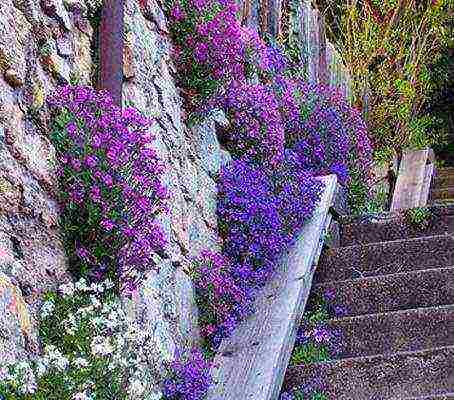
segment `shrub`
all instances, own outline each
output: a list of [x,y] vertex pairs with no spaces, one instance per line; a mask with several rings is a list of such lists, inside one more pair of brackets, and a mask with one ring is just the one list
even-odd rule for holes
[[149,131],[150,122],[132,108],[121,110],[112,104],[111,98],[104,92],[97,93],[93,88],[64,86],[59,89],[49,101],[54,117],[54,124],[51,138],[56,150],[59,163],[58,174],[60,181],[62,216],[62,226],[66,236],[66,247],[76,276],[82,276],[92,279],[100,279],[107,275],[126,291],[134,290],[142,272],[154,266],[153,254],[162,250],[167,242],[162,230],[155,220],[156,214],[168,210],[163,201],[168,197],[166,189],[159,180],[164,168],[151,145],[154,137]]
[[200,312],[199,317],[199,324],[201,328],[201,334],[205,341],[204,346],[208,351],[213,344],[216,348],[222,338],[229,336],[240,321],[252,313],[252,300],[250,294],[233,279],[231,271],[231,263],[225,256],[209,250],[201,251],[200,256],[194,260],[194,269],[192,274],[192,278],[195,284],[197,305]]
[[405,211],[405,217],[408,223],[414,227],[422,229],[428,226],[433,215],[429,209],[425,207],[417,207],[415,208],[409,209]]
[[236,326],[253,312],[253,302],[258,289],[269,280],[279,265],[280,258],[284,250],[293,242],[305,221],[311,216],[319,199],[323,185],[299,167],[296,155],[289,150],[285,153],[283,165],[276,169],[267,169],[258,166],[247,159],[236,160],[221,170],[218,186],[218,203],[219,233],[223,241],[223,255],[204,250],[194,264],[193,278],[195,283],[203,335],[208,346],[217,347],[223,338],[230,336]]
[[311,175],[298,168],[297,160],[288,151],[284,164],[274,172],[257,167],[242,159],[236,160],[221,171],[218,188],[219,201],[217,210],[221,237],[224,241],[224,253],[235,263],[234,272],[237,280],[252,287],[261,286],[270,278],[283,251],[291,242],[302,225],[312,213],[320,197],[322,184],[314,180]]

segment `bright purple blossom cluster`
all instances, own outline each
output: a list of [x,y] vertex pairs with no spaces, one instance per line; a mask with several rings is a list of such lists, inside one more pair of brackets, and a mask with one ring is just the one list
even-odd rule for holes
[[359,169],[367,179],[371,162],[371,146],[364,121],[362,120],[358,111],[350,106],[338,90],[321,84],[311,84],[282,77],[277,77],[274,82],[274,89],[279,101],[282,118],[285,122],[285,135],[286,145],[296,151],[304,168],[320,174],[336,173],[340,182],[345,185],[349,181],[350,173],[353,168]]
[[307,219],[311,216],[320,197],[323,185],[300,167],[296,155],[287,149],[282,164],[274,169],[268,169],[258,166],[246,159],[236,160],[221,170],[218,186],[219,201],[217,209],[220,235],[223,240],[223,256],[207,251],[202,254],[196,265],[195,282],[200,301],[203,328],[202,332],[215,348],[223,338],[228,337],[239,323],[253,311],[252,304],[257,292],[273,275],[279,265],[279,260],[283,252],[293,241]]
[[229,336],[238,323],[253,312],[251,295],[233,279],[231,271],[231,264],[228,258],[215,252],[205,249],[195,261],[195,266],[193,279],[195,283],[197,301],[200,313],[199,320],[202,336],[210,343],[219,344],[222,337]]
[[172,374],[169,378],[164,381],[163,393],[166,399],[171,400],[200,400],[206,397],[209,388],[213,381],[210,373],[211,363],[207,362],[200,351],[193,349],[187,359],[177,356],[177,360],[173,362],[171,366]]
[[164,200],[168,197],[167,191],[160,181],[164,168],[152,146],[154,138],[149,129],[151,122],[130,107],[122,110],[113,105],[111,98],[104,92],[97,92],[89,87],[62,86],[48,101],[55,117],[54,129],[52,138],[60,164],[58,171],[62,192],[63,221],[67,234],[70,256],[76,260],[82,274],[88,273],[88,277],[100,279],[107,274],[120,284],[125,291],[133,290],[142,272],[154,266],[153,254],[162,250],[166,243],[164,234],[155,217],[159,213],[167,210]]
[[220,108],[224,109],[231,122],[226,139],[228,148],[235,157],[246,157],[258,164],[263,164],[275,166],[282,162],[284,147],[284,131],[281,116],[276,99],[269,87],[259,84],[250,84],[242,82],[232,82],[227,89],[225,94],[219,97],[217,104]]

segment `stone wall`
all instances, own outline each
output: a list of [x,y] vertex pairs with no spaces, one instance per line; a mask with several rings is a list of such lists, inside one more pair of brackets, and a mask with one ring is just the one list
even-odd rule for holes
[[88,19],[83,16],[86,7],[83,1],[67,0],[64,5],[62,0],[47,0],[40,3],[34,0],[3,0],[0,12],[0,297],[1,301],[0,310],[0,360],[5,357],[11,359],[27,350],[37,351],[33,316],[38,306],[40,293],[44,290],[55,288],[57,283],[70,279],[66,271],[66,262],[58,228],[58,214],[55,200],[54,151],[48,137],[49,114],[45,104],[46,97],[58,84],[78,75],[82,83],[90,83],[91,65],[90,45],[92,37],[92,30]]
[[[161,222],[170,241],[166,251],[168,259],[162,259],[159,272],[150,272],[139,299],[133,307],[152,331],[156,332],[157,342],[162,344],[160,357],[170,360],[176,345],[188,349],[198,338],[195,308],[191,283],[185,271],[189,264],[190,257],[197,256],[203,248],[219,249],[216,231],[216,188],[215,179],[222,164],[229,160],[229,154],[221,149],[216,136],[215,125],[228,122],[220,115],[214,115],[199,125],[190,128],[185,124],[181,98],[174,82],[176,71],[170,59],[171,45],[165,16],[157,0],[140,1],[127,0],[125,18],[126,40],[123,93],[123,105],[133,105],[155,120],[153,131],[157,135],[156,145],[158,152],[166,167],[165,181],[171,193],[170,214],[161,216]],[[153,293],[152,299],[145,293]]]
[[[0,351],[0,361],[20,358],[38,351],[35,316],[40,304],[40,293],[70,279],[58,224],[58,212],[55,200],[57,183],[54,174],[55,154],[48,137],[49,115],[44,100],[59,84],[78,77],[81,84],[90,84],[94,67],[90,50],[94,39],[93,29],[86,16],[87,7],[83,0],[4,0],[0,13],[0,349],[14,349],[8,353]],[[222,164],[229,160],[229,154],[221,149],[216,137],[216,124],[226,123],[222,115],[213,116],[191,129],[185,124],[180,95],[174,83],[175,69],[170,60],[171,45],[166,19],[157,0],[127,0],[125,18],[126,36],[123,95],[125,105],[133,105],[156,121],[151,131],[157,135],[156,147],[166,166],[165,180],[171,192],[170,213],[160,217],[170,243],[159,263],[159,270],[149,272],[135,300],[124,300],[132,318],[142,320],[145,329],[152,330],[159,360],[173,359],[176,347],[187,349],[198,339],[196,314],[191,283],[186,273],[190,258],[205,248],[215,249],[219,246],[216,233],[216,189],[215,178]]]

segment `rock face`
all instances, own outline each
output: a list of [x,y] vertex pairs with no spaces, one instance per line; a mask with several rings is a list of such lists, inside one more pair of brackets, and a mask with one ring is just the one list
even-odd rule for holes
[[[70,280],[58,222],[59,218],[56,201],[55,152],[48,138],[50,120],[45,101],[58,85],[76,79],[81,84],[90,84],[94,66],[92,60],[93,29],[87,18],[88,0],[5,0],[0,11],[0,313],[1,348],[12,349],[7,353],[0,352],[0,362],[20,359],[38,351],[35,317],[39,309],[42,292]],[[196,310],[191,282],[185,271],[189,265],[190,257],[198,255],[202,248],[218,248],[216,229],[216,189],[215,178],[222,164],[229,160],[229,154],[221,149],[216,136],[215,123],[226,123],[221,114],[209,118],[190,129],[183,120],[182,103],[173,78],[176,72],[170,59],[171,44],[166,20],[161,5],[154,0],[127,0],[123,90],[124,106],[132,105],[156,121],[151,131],[157,136],[155,146],[166,167],[165,181],[171,193],[170,214],[159,217],[170,242],[157,271],[150,271],[134,299],[124,301],[131,318],[142,321],[144,328],[153,332],[158,357],[164,361],[174,358],[176,348],[187,349],[198,340]]]
[[[77,29],[73,23],[75,16],[59,1],[50,0],[42,3],[31,0],[4,0],[0,12],[0,296],[2,300],[0,325],[2,348],[11,349],[7,354],[0,352],[0,361],[22,358],[27,351],[34,351],[28,345],[30,337],[36,336],[36,328],[33,319],[39,305],[40,293],[70,279],[67,272],[65,255],[58,228],[58,212],[55,201],[54,150],[48,138],[49,113],[45,106],[45,97],[51,93],[59,82],[69,81],[70,76],[79,76],[81,83],[90,83],[91,64],[90,47],[91,37]],[[58,44],[64,41],[68,44],[64,57],[58,51]],[[24,331],[24,321],[28,321]]]
[[214,180],[222,164],[229,160],[229,155],[221,149],[216,136],[215,123],[226,123],[221,114],[211,116],[198,125],[188,128],[183,119],[182,102],[174,82],[175,69],[170,59],[171,46],[165,17],[160,4],[153,0],[143,1],[127,0],[125,19],[126,33],[123,96],[124,106],[132,105],[156,121],[151,131],[158,137],[155,143],[158,152],[166,167],[164,180],[171,193],[170,214],[161,216],[161,221],[170,243],[166,251],[169,258],[162,260],[160,272],[150,272],[133,307],[136,317],[141,319],[149,330],[155,332],[161,359],[172,359],[176,345],[187,349],[198,339],[196,307],[194,303],[192,286],[189,278],[184,271],[188,265],[190,257],[198,255],[202,248],[216,249],[219,245],[216,233],[216,185]]

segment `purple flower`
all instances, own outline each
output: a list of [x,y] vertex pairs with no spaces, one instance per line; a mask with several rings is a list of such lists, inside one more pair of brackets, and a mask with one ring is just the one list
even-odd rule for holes
[[[151,121],[132,108],[121,110],[114,106],[107,92],[98,92],[88,86],[78,87],[67,86],[56,91],[54,99],[50,99],[49,104],[54,115],[66,110],[77,116],[79,129],[73,120],[63,129],[56,126],[67,139],[63,147],[60,140],[54,142],[59,160],[72,166],[73,171],[60,168],[59,177],[63,195],[61,201],[66,224],[73,227],[80,226],[80,237],[74,247],[75,255],[84,259],[91,269],[89,279],[98,279],[103,273],[98,266],[105,265],[107,269],[114,271],[119,282],[131,294],[142,277],[142,272],[154,267],[153,253],[162,251],[167,242],[162,229],[155,221],[156,214],[165,210],[166,191],[160,181],[164,168],[151,144],[154,136],[150,131]],[[135,184],[131,178],[131,165],[135,176],[140,177],[140,184]],[[104,260],[98,255],[108,251],[112,257]],[[116,228],[115,241],[110,233]],[[159,196],[154,192],[157,187]]]
[[97,166],[98,164],[98,159],[97,157],[93,155],[90,155],[85,158],[85,165],[90,168],[93,168]]
[[329,301],[333,301],[335,299],[336,293],[335,289],[333,288],[327,288],[324,293],[324,295],[325,299]]
[[312,335],[317,343],[325,342],[329,342],[331,335],[329,331],[326,328],[322,327],[316,327],[313,332]]
[[115,223],[113,221],[109,220],[104,220],[102,221],[101,222],[101,226],[108,231],[110,231],[115,227]]

